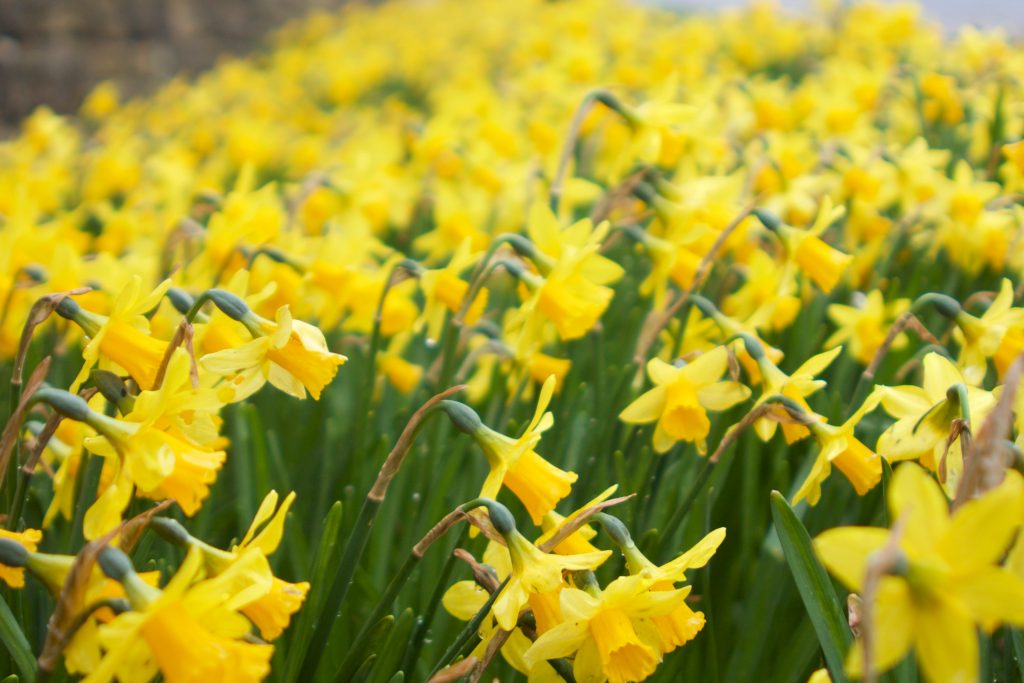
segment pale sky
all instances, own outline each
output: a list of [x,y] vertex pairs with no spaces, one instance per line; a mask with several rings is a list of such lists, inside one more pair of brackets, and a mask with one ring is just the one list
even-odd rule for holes
[[[989,28],[1002,27],[1011,35],[1024,35],[1024,0],[920,0],[919,4],[923,6],[927,15],[940,21],[948,27],[954,29],[966,24],[973,24]],[[733,7],[746,5],[748,0],[654,0],[655,4],[674,6],[706,8]],[[811,0],[777,0],[778,4],[785,8],[802,9],[812,6]]]

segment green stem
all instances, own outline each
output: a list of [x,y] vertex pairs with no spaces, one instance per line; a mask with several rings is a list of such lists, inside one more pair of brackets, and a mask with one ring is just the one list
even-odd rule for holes
[[[449,581],[456,563],[456,556],[453,552],[449,552],[445,563],[438,578],[424,613],[417,624],[404,660],[403,670],[411,672],[419,657],[419,653],[423,645],[426,635],[445,593],[449,587]],[[464,528],[455,544],[456,548],[463,541],[468,534],[468,526]]]
[[382,501],[366,497],[350,536],[344,548],[338,571],[322,612],[312,628],[309,644],[298,679],[302,681],[313,681],[332,628],[341,615],[341,609],[350,587],[359,561],[366,547],[372,526]]
[[449,664],[454,658],[477,633],[484,619],[489,615],[492,606],[508,582],[511,577],[506,577],[490,596],[481,608],[467,624],[447,649],[437,663],[426,677],[428,681],[438,672]]
[[676,531],[688,513],[710,477],[715,466],[714,462],[709,458],[704,458],[704,462],[688,492],[663,529],[658,542],[656,556],[660,557],[664,555],[673,539]]
[[391,608],[398,594],[405,585],[422,558],[411,552],[398,571],[393,577],[370,615],[366,617],[360,630],[351,643],[347,654],[334,677],[335,683],[342,683],[350,679],[351,675],[366,656],[365,648],[368,642],[373,626],[379,622]]

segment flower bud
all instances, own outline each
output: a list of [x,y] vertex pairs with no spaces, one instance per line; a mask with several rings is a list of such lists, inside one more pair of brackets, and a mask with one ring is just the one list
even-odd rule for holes
[[47,387],[45,387],[36,391],[32,398],[33,402],[42,402],[49,405],[64,416],[77,421],[86,422],[93,414],[86,401],[81,397],[66,391]]
[[164,540],[179,546],[188,546],[191,540],[191,536],[188,532],[178,521],[171,518],[161,517],[153,517],[149,523],[150,528],[154,531]]
[[495,529],[504,537],[508,538],[511,535],[517,533],[515,519],[507,507],[495,501],[489,499],[479,498],[462,505],[462,511],[467,512],[478,507],[486,507],[490,520]]
[[594,518],[602,527],[604,531],[608,536],[620,549],[624,550],[635,545],[628,529],[622,521],[606,513],[597,513]]
[[5,538],[0,538],[0,565],[18,568],[26,566],[29,558],[29,552],[23,545],[11,539]]
[[186,315],[195,303],[195,299],[187,292],[179,288],[172,287],[167,290],[166,296],[177,312]]
[[116,406],[122,415],[128,414],[134,406],[135,397],[130,394],[124,382],[114,373],[105,370],[93,369],[90,373],[90,378],[93,384],[104,398]]
[[214,288],[209,290],[205,293],[205,297],[212,301],[217,307],[229,317],[237,321],[244,322],[253,313],[243,299],[232,293],[222,289]]
[[460,402],[449,400],[444,400],[440,402],[439,406],[447,415],[454,426],[462,432],[466,434],[472,435],[479,431],[482,426],[482,421],[478,414],[470,407]]
[[101,569],[105,575],[114,580],[122,583],[131,575],[136,573],[131,561],[125,553],[119,549],[109,546],[99,552],[98,562]]
[[772,213],[762,209],[754,209],[751,212],[761,223],[767,229],[773,232],[778,232],[783,225],[781,219]]

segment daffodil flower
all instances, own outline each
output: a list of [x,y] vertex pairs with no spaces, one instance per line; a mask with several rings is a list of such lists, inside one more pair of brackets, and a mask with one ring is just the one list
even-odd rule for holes
[[[628,537],[620,546],[623,552],[630,575],[652,576],[654,580],[650,587],[650,591],[670,591],[675,589],[676,584],[685,581],[685,571],[704,567],[725,539],[726,532],[723,527],[710,532],[688,550],[666,564],[658,566],[641,553]],[[657,636],[657,644],[661,653],[666,654],[685,644],[696,637],[705,624],[705,615],[701,612],[692,610],[683,599],[669,612],[648,618]],[[618,544],[620,539],[614,538]]]
[[629,424],[644,424],[656,422],[653,438],[654,450],[659,453],[665,453],[678,441],[695,442],[700,453],[706,453],[706,441],[711,425],[707,412],[725,410],[747,399],[750,394],[750,389],[734,381],[720,379],[727,369],[728,353],[725,347],[720,346],[702,354],[695,360],[680,367],[675,367],[657,358],[650,359],[646,370],[655,387],[643,394],[621,412],[620,419]]
[[165,280],[147,295],[142,296],[140,276],[133,276],[115,300],[109,316],[104,316],[82,309],[69,298],[64,301],[58,311],[81,326],[89,340],[82,352],[84,363],[70,388],[71,393],[75,393],[88,376],[91,369],[97,364],[126,372],[144,389],[152,389],[167,348],[167,342],[149,336],[149,323],[144,314],[156,308],[171,285],[170,280]]
[[[530,683],[557,683],[562,679],[547,662],[526,663],[525,654],[533,643],[517,626],[511,633],[501,652],[504,659],[516,670],[529,676]],[[458,581],[446,591],[441,602],[450,614],[463,621],[470,621],[486,604],[489,594],[473,580]],[[529,605],[535,619],[537,632],[541,633],[562,621],[557,591],[550,593],[530,596]],[[511,558],[507,549],[497,542],[489,542],[482,558],[485,565],[494,571],[497,578],[501,581],[512,573]],[[480,657],[493,637],[498,633],[499,627],[492,617],[482,621],[479,634],[481,641],[470,656]]]
[[262,594],[253,596],[251,601],[235,600],[234,607],[246,615],[259,629],[261,636],[268,640],[274,640],[288,627],[291,617],[302,605],[310,586],[308,582],[291,583],[274,576],[270,570],[269,564],[256,562],[247,558],[247,553],[254,549],[267,558],[280,546],[286,516],[295,498],[295,492],[289,493],[278,508],[278,493],[272,490],[263,500],[241,542],[228,552],[212,546],[190,535],[174,521],[159,518],[153,522],[164,537],[200,549],[206,568],[213,577],[230,571],[237,562],[252,562],[252,570],[263,573],[262,582],[269,582],[269,590]]
[[[869,292],[856,307],[839,304],[830,304],[827,310],[828,317],[839,327],[825,342],[826,348],[848,343],[852,354],[861,364],[866,365],[871,363],[877,351],[883,343],[893,322],[909,308],[909,301],[905,299],[898,299],[887,304],[880,290],[876,289]],[[891,348],[898,351],[907,344],[906,334],[900,333],[893,342]]]
[[820,237],[829,226],[843,215],[845,211],[843,206],[833,207],[830,197],[825,197],[812,226],[805,231],[782,223],[776,219],[761,217],[765,214],[758,214],[762,221],[778,234],[786,248],[788,257],[826,294],[832,291],[838,283],[844,272],[852,260],[851,256],[836,249],[825,242]]
[[497,623],[502,629],[510,631],[514,628],[520,612],[526,605],[535,603],[530,597],[554,593],[563,587],[562,572],[569,571],[594,570],[611,555],[611,551],[600,551],[574,555],[546,554],[513,528],[505,537],[512,566],[509,580],[495,601],[492,609]]
[[263,679],[269,672],[273,646],[242,640],[249,632],[249,622],[232,608],[233,601],[245,599],[246,594],[265,592],[268,586],[254,585],[250,577],[261,575],[253,569],[253,563],[266,562],[262,554],[253,548],[245,558],[217,577],[200,581],[203,564],[201,552],[195,549],[190,551],[170,582],[162,591],[143,583],[133,571],[114,578],[123,584],[133,609],[100,627],[99,637],[105,652],[103,658],[82,683],[107,683],[113,680],[148,681],[159,671],[169,683],[197,683],[214,680],[230,683],[254,683]]
[[[452,255],[447,265],[442,268],[426,270],[419,275],[419,284],[425,299],[423,311],[414,328],[418,330],[426,327],[428,340],[437,341],[440,337],[446,311],[452,314],[458,313],[463,306],[470,284],[461,278],[461,273],[476,263],[479,257],[471,251],[472,241],[467,237]],[[486,287],[481,287],[468,307],[464,319],[464,324],[473,325],[480,318],[486,306],[488,298],[488,291]]]
[[506,487],[521,501],[536,524],[564,498],[569,495],[573,483],[578,478],[575,473],[565,471],[550,463],[535,451],[543,433],[553,425],[552,414],[546,410],[552,397],[557,380],[551,375],[542,387],[533,417],[520,437],[513,439],[480,424],[472,435],[485,454],[491,469],[480,492],[480,498],[495,499],[502,486]]
[[821,422],[813,422],[808,428],[820,446],[809,473],[794,495],[793,504],[805,499],[812,507],[820,501],[821,485],[831,472],[833,465],[841,471],[854,488],[858,495],[864,495],[880,482],[882,473],[882,466],[880,457],[861,442],[854,434],[854,429],[864,416],[876,407],[881,400],[881,396],[874,392],[849,419],[840,426],[834,426]]
[[963,417],[962,406],[948,397],[950,389],[959,385],[965,388],[970,418],[973,424],[980,424],[995,404],[995,399],[991,393],[979,388],[967,385],[966,379],[957,366],[939,353],[927,353],[923,360],[923,381],[921,387],[910,385],[892,387],[880,386],[875,389],[880,398],[883,409],[897,420],[879,436],[876,451],[888,461],[915,460],[932,471],[938,471],[943,464],[944,482],[949,490],[955,490],[963,464],[962,443],[958,436],[947,450],[952,420]]
[[207,370],[225,376],[234,393],[233,400],[239,401],[253,394],[268,381],[282,391],[300,399],[305,398],[307,390],[317,401],[323,389],[336,375],[338,367],[348,359],[329,350],[323,333],[315,326],[292,318],[287,305],[277,310],[275,322],[254,316],[254,326],[261,334],[239,347],[222,350],[202,357],[200,362]]
[[516,313],[517,341],[514,346],[523,353],[542,345],[544,340],[543,327],[552,323],[563,341],[577,339],[583,336],[595,325],[612,299],[613,290],[608,286],[622,277],[622,268],[599,253],[600,247],[609,230],[607,222],[594,227],[587,218],[561,231],[549,208],[536,206],[531,213],[530,234],[538,250],[533,259],[541,274],[523,271],[519,276],[528,290],[527,299]]
[[[91,411],[85,420],[98,434],[83,441],[89,450],[114,461],[112,479],[86,514],[85,534],[88,539],[96,538],[116,526],[135,485],[143,495],[159,499],[173,498],[190,517],[198,510],[226,457],[217,434],[215,418],[205,411],[214,411],[221,406],[213,392],[191,391],[187,381],[189,358],[179,349],[169,365],[171,379],[157,391],[143,392],[136,399],[132,411],[122,420]],[[184,414],[195,419],[191,422],[183,421]]]
[[[960,311],[956,318],[957,327],[954,331],[954,337],[960,346],[958,362],[964,369],[964,375],[971,384],[980,384],[987,370],[987,360],[1000,352],[1005,338],[1010,330],[1019,331],[1024,325],[1024,309],[1013,307],[1014,292],[1012,282],[1007,278],[1003,278],[999,293],[980,317],[973,316],[965,311]],[[1004,352],[1004,365],[1007,366],[1014,359],[1005,360],[1008,354]]]
[[[964,503],[951,515],[941,487],[919,466],[906,463],[896,469],[888,495],[889,512],[900,531],[869,527],[840,527],[825,531],[815,539],[815,548],[828,570],[851,591],[863,593],[871,557],[889,544],[898,546],[896,566],[880,578],[871,607],[874,667],[881,672],[895,666],[913,647],[925,677],[933,683],[968,683],[978,680],[979,664],[977,626],[990,633],[999,624],[1024,625],[1024,581],[998,565],[1024,514],[1024,479],[1011,469],[1001,485],[978,498]],[[857,678],[864,676],[862,642],[857,640],[846,658],[847,674]]]
[[591,584],[587,590],[569,587],[563,589],[560,595],[560,607],[566,621],[540,636],[526,654],[528,663],[570,656],[574,655],[574,675],[577,681],[623,683],[642,680],[653,674],[662,658],[657,635],[648,628],[649,620],[670,614],[685,598],[690,589],[650,590],[656,579],[652,574],[641,574],[616,578],[602,590]]
[[[755,403],[755,407],[762,405],[773,396],[784,396],[799,404],[808,415],[816,415],[806,402],[806,398],[825,386],[826,382],[816,377],[841,353],[843,347],[840,346],[811,357],[791,374],[787,375],[765,355],[761,354],[756,360],[762,379],[762,392]],[[790,424],[783,421],[782,430],[787,442],[791,444],[809,435],[808,428],[800,424]],[[754,430],[763,441],[768,441],[775,434],[777,422],[766,418],[761,418],[754,423]]]

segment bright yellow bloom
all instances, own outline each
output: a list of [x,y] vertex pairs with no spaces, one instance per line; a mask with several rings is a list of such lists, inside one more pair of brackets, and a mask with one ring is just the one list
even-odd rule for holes
[[562,587],[562,571],[594,570],[611,555],[611,551],[599,551],[576,555],[546,554],[515,530],[506,536],[512,567],[510,579],[493,605],[493,612],[499,626],[506,630],[512,630],[515,626],[519,613],[530,601],[531,596],[553,592]]
[[[453,254],[448,264],[442,268],[426,270],[419,275],[419,283],[425,299],[423,310],[415,329],[420,330],[425,324],[427,332],[427,340],[438,341],[440,337],[446,311],[456,315],[461,309],[471,284],[460,278],[462,273],[478,261],[478,256],[471,251],[471,240],[467,237]],[[466,311],[464,322],[468,325],[474,325],[482,314],[486,306],[488,298],[488,288],[481,287]]]
[[864,416],[876,407],[882,397],[874,392],[849,419],[840,426],[832,426],[819,421],[810,425],[810,430],[819,444],[819,451],[805,480],[794,495],[793,504],[806,499],[811,506],[816,505],[820,498],[822,482],[829,476],[833,464],[841,471],[854,488],[858,495],[864,495],[880,482],[882,471],[881,458],[854,436],[854,429]]
[[652,634],[645,627],[645,621],[670,614],[684,601],[690,589],[650,590],[656,580],[653,575],[644,573],[615,579],[603,591],[594,586],[588,591],[572,588],[564,588],[560,595],[561,609],[566,621],[540,636],[526,654],[529,663],[574,655],[574,676],[580,681],[622,683],[644,680],[655,671],[662,658],[658,641],[649,639]]
[[196,583],[203,566],[201,553],[192,550],[163,592],[130,578],[122,582],[134,609],[100,627],[100,637],[105,653],[99,665],[84,679],[84,683],[106,683],[114,679],[126,683],[149,681],[159,670],[168,683],[200,683],[215,680],[231,683],[252,683],[262,680],[269,672],[273,646],[243,641],[250,624],[233,609],[232,602],[248,593],[265,591],[268,587],[251,584],[253,566],[266,561],[261,553],[254,549],[229,570],[217,577]]
[[[562,679],[547,662],[527,663],[524,655],[532,644],[531,640],[517,627],[512,632],[508,640],[501,650],[502,656],[514,669],[529,676],[530,683],[558,683]],[[490,595],[473,580],[458,581],[446,591],[441,601],[448,613],[463,621],[470,621],[483,607]],[[534,595],[529,598],[529,606],[535,617],[537,632],[541,633],[562,620],[558,597],[559,590],[554,592]],[[483,556],[483,563],[494,570],[498,579],[502,580],[512,573],[511,558],[506,548],[496,542],[489,542]],[[492,638],[498,633],[499,628],[492,617],[482,622],[479,634],[481,641],[470,656],[481,657]]]
[[642,424],[656,422],[653,438],[654,450],[659,453],[667,452],[677,441],[695,442],[700,453],[706,452],[706,438],[710,431],[710,420],[706,412],[725,410],[749,398],[750,390],[737,382],[720,379],[727,369],[728,353],[725,347],[719,346],[700,355],[697,359],[680,367],[675,367],[657,358],[651,359],[647,366],[647,373],[656,386],[642,395],[621,412],[620,419],[629,424]]
[[200,362],[207,370],[225,376],[234,390],[233,401],[239,401],[253,394],[268,381],[277,388],[297,398],[305,399],[307,390],[317,401],[323,389],[336,375],[338,366],[343,365],[347,358],[328,349],[325,337],[317,327],[292,318],[287,305],[278,309],[275,322],[257,317],[256,323],[263,334],[238,347],[223,350],[204,356]]
[[[901,299],[885,304],[881,290],[875,289],[868,293],[858,306],[848,306],[840,304],[831,304],[828,308],[828,316],[839,328],[824,342],[827,348],[848,342],[852,354],[862,365],[869,365],[884,341],[892,324],[909,306],[908,299]],[[903,348],[907,342],[906,335],[902,333],[895,338],[891,347],[894,351]]]
[[957,385],[965,386],[972,425],[980,425],[996,402],[990,392],[966,384],[965,378],[956,365],[941,355],[933,352],[923,358],[923,381],[921,387],[910,385],[892,387],[880,386],[874,391],[880,396],[882,408],[898,420],[880,435],[876,448],[878,454],[891,462],[902,460],[917,460],[931,471],[939,471],[947,490],[955,491],[963,465],[962,443],[959,435],[946,451],[953,420],[963,417],[959,399],[950,400],[949,391]]
[[526,284],[530,294],[517,313],[519,331],[516,346],[522,353],[543,343],[543,326],[552,323],[563,341],[581,338],[594,326],[612,300],[613,290],[608,286],[620,279],[624,271],[620,266],[598,253],[610,227],[606,222],[594,227],[587,218],[562,230],[547,205],[537,203],[530,213],[529,234],[537,250],[532,257],[541,274],[523,272],[519,276]]
[[85,515],[86,538],[96,538],[116,526],[130,498],[132,486],[137,486],[140,494],[157,499],[173,498],[190,517],[198,510],[226,457],[217,433],[219,419],[215,413],[221,404],[212,390],[192,389],[188,379],[189,358],[183,350],[177,350],[169,365],[167,380],[160,390],[141,393],[136,399],[132,410],[123,420],[92,412],[87,423],[99,433],[84,440],[89,451],[115,460],[113,478]]
[[[765,355],[756,360],[762,376],[762,392],[755,403],[755,407],[761,405],[772,396],[784,396],[799,404],[807,415],[816,415],[806,402],[806,398],[825,386],[826,382],[816,377],[833,362],[842,350],[841,346],[811,357],[789,376]],[[787,443],[792,443],[805,437],[811,432],[804,426],[799,424],[790,424],[783,422],[782,429]],[[754,430],[762,440],[767,441],[775,434],[777,421],[761,418],[754,423]]]
[[577,477],[575,473],[562,470],[536,453],[535,449],[541,438],[542,433],[552,426],[553,418],[550,412],[545,412],[555,389],[555,379],[552,375],[545,382],[541,390],[533,417],[520,437],[514,440],[483,425],[472,435],[486,456],[491,469],[480,492],[480,498],[495,499],[502,486],[506,487],[523,503],[535,524],[539,524],[544,515],[553,510],[559,501],[568,496]]
[[[926,678],[932,683],[977,682],[979,667],[976,626],[990,632],[1002,623],[1018,626],[1024,623],[1024,581],[997,565],[1011,541],[1024,513],[1024,479],[1011,469],[1001,485],[977,499],[966,502],[951,515],[941,488],[921,467],[907,463],[896,470],[888,496],[890,515],[902,531],[868,527],[840,527],[823,532],[815,541],[815,547],[829,571],[852,591],[863,592],[871,555],[891,543],[898,545],[898,565],[881,577],[871,609],[875,668],[881,672],[893,667],[913,647]],[[863,660],[860,640],[855,643],[846,660],[849,675],[861,677]]]
[[[685,580],[684,571],[704,567],[725,539],[726,532],[723,527],[710,532],[691,548],[676,558],[661,566],[655,565],[634,546],[623,548],[627,566],[632,575],[652,575],[655,581],[649,590],[655,591],[673,591],[676,584]],[[705,623],[705,615],[701,612],[692,610],[684,600],[678,603],[672,611],[662,615],[652,616],[649,620],[657,636],[657,645],[661,652],[666,654],[692,640],[702,629]]]
[[[278,494],[272,490],[263,500],[248,530],[240,543],[229,551],[221,550],[189,536],[188,542],[202,551],[206,567],[213,577],[230,571],[236,563],[246,561],[246,554],[253,548],[267,558],[275,551],[281,542],[286,516],[295,498],[295,492],[290,493],[277,508]],[[269,565],[255,565],[264,575],[262,580],[271,582],[269,590],[249,601],[240,599],[235,601],[234,607],[246,615],[258,628],[263,639],[274,640],[288,627],[292,616],[302,605],[310,586],[308,582],[290,583],[276,577],[270,571]]]
[[1004,278],[998,294],[980,318],[961,311],[956,319],[957,325],[954,336],[960,345],[958,362],[964,369],[964,376],[973,384],[980,384],[987,370],[987,360],[995,356],[1001,349],[1004,339],[1010,330],[1015,330],[1017,335],[1024,324],[1024,309],[1013,307],[1014,291],[1010,278]]
[[90,339],[82,351],[84,363],[69,390],[74,394],[88,376],[91,369],[99,362],[101,367],[125,371],[144,389],[152,389],[168,344],[149,335],[149,323],[144,314],[155,308],[172,284],[167,279],[146,296],[142,296],[140,276],[133,276],[117,297],[109,316],[103,316],[80,309],[76,320]]
[[813,224],[808,230],[801,230],[783,224],[778,227],[778,232],[786,247],[789,258],[826,294],[832,291],[842,276],[846,268],[852,260],[852,256],[839,251],[822,240],[820,236],[830,225],[842,216],[845,210],[842,206],[833,208],[831,199],[827,197],[823,200]]

